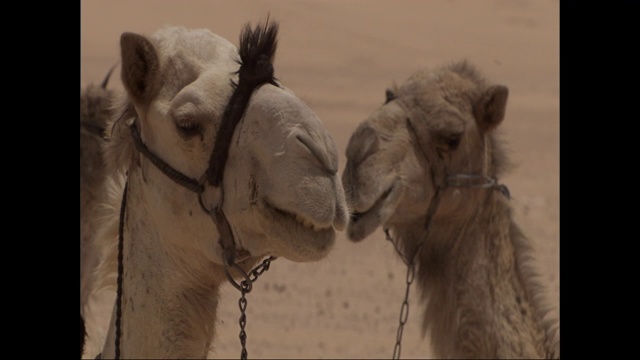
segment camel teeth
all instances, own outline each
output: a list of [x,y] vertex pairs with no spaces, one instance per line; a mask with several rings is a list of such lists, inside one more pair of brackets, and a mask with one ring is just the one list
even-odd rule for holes
[[311,221],[305,218],[298,214],[296,214],[295,217],[296,221],[303,225],[305,227],[310,229],[314,231],[318,231],[323,230],[327,228],[320,225],[318,225]]

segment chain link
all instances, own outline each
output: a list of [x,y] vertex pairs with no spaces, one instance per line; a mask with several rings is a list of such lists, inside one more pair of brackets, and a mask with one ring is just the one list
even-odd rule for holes
[[409,311],[409,298],[410,288],[415,278],[415,262],[426,240],[432,219],[439,205],[441,190],[443,188],[437,188],[428,208],[425,223],[425,227],[426,233],[418,243],[412,256],[408,257],[401,252],[396,242],[389,233],[389,229],[385,228],[386,240],[391,241],[394,246],[396,251],[403,261],[407,266],[406,285],[405,297],[401,307],[398,330],[397,331],[396,342],[394,346],[393,359],[399,359],[401,351],[401,344],[404,327],[408,319]]
[[[241,313],[239,320],[240,330],[239,336],[241,345],[242,346],[241,353],[241,359],[246,360],[248,355],[246,349],[246,341],[247,337],[245,329],[246,323],[246,316],[245,312],[247,307],[247,301],[245,297],[246,291],[241,291],[241,297],[239,300],[239,306]],[[243,286],[245,283],[243,280]]]
[[246,294],[250,293],[252,289],[252,285],[258,278],[262,274],[269,269],[271,262],[278,257],[270,256],[250,272],[239,284],[241,295],[238,303],[241,315],[239,319],[240,331],[239,336],[242,349],[241,350],[241,360],[247,360],[248,354],[246,347],[247,335],[245,330],[247,319],[246,314],[247,304]]
[[399,325],[397,331],[396,342],[394,346],[393,359],[400,359],[401,349],[401,345],[404,327],[408,320],[409,310],[409,300],[410,288],[415,278],[415,266],[414,261],[425,241],[420,242],[413,256],[407,261],[405,256],[399,250],[395,242],[389,233],[389,230],[385,228],[384,231],[386,235],[386,239],[392,242],[396,248],[396,250],[407,266],[406,285],[405,296],[401,308],[399,319]]

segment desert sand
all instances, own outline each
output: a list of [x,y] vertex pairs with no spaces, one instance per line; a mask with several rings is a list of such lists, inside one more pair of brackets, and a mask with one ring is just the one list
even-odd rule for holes
[[[340,153],[341,170],[345,163],[344,151],[350,135],[357,125],[384,102],[385,89],[394,83],[401,83],[415,70],[465,59],[476,65],[491,81],[508,86],[510,90],[506,118],[500,130],[517,167],[500,180],[509,187],[517,220],[534,247],[541,279],[548,291],[548,301],[555,308],[554,315],[559,316],[559,4],[556,0],[413,0],[233,1],[136,0],[132,1],[81,0],[81,87],[101,81],[107,72],[119,59],[119,36],[124,31],[150,34],[166,24],[198,28],[205,27],[237,44],[240,31],[246,22],[256,23],[269,17],[280,22],[280,40],[275,62],[275,76],[292,90],[316,112],[334,138]],[[393,352],[400,308],[404,293],[406,268],[380,229],[361,243],[353,244],[341,232],[329,257],[317,263],[295,263],[279,258],[257,282],[248,297],[247,325],[249,358],[390,358]],[[222,290],[216,338],[209,358],[239,358],[238,291],[229,285]],[[402,358],[427,358],[432,356],[429,343],[421,335],[420,323],[421,309],[416,293],[412,288],[410,320],[405,328],[402,350]],[[112,292],[99,295],[97,316],[87,320],[90,334],[85,356],[92,359],[100,350],[110,315]],[[109,86],[122,90],[118,69]]]

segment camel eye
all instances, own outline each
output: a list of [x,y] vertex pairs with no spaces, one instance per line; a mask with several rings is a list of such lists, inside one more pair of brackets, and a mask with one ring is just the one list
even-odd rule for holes
[[180,121],[176,122],[176,126],[181,134],[187,137],[191,137],[200,133],[201,131],[201,126],[198,124],[194,122],[187,120],[185,121]]
[[446,149],[450,151],[457,149],[461,141],[462,134],[456,134],[458,133],[454,134],[441,135],[440,140],[442,145]]

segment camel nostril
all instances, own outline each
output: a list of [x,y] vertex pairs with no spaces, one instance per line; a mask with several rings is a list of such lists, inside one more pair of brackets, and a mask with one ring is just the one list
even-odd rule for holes
[[318,160],[322,168],[329,172],[331,174],[337,173],[337,161],[333,161],[325,150],[323,149],[315,142],[307,136],[304,136],[299,134],[294,137],[304,147],[308,149],[313,156]]
[[368,126],[366,126],[355,133],[353,138],[358,140],[352,142],[360,144],[356,149],[347,154],[347,157],[357,164],[363,162],[366,158],[370,156],[379,150],[379,138],[374,129]]

